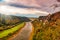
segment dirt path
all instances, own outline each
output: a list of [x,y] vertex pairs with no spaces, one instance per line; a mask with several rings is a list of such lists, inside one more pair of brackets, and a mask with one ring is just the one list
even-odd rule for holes
[[21,29],[19,33],[16,34],[18,35],[14,37],[9,40],[29,40],[30,35],[32,31],[32,26],[31,22],[26,22],[26,23],[25,27]]

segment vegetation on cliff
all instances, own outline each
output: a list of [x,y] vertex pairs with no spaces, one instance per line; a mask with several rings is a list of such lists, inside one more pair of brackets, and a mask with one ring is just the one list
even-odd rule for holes
[[34,27],[34,33],[33,40],[60,40],[60,12],[56,12],[58,13],[55,13],[51,15],[49,13],[49,15],[44,17],[40,17],[34,21],[32,22]]

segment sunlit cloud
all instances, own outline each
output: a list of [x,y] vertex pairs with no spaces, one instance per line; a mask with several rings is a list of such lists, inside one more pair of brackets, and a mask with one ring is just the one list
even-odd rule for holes
[[36,13],[44,14],[48,14],[48,12],[46,12],[34,9],[28,9],[20,8],[12,7],[7,5],[4,5],[0,6],[0,13],[11,15],[9,14],[18,14],[16,13],[23,14],[38,14]]

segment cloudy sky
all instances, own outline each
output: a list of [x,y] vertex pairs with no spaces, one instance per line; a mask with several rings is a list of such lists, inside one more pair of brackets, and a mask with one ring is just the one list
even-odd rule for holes
[[48,15],[49,13],[52,14],[52,13],[60,11],[60,1],[58,0],[0,0],[0,13],[10,15],[17,15],[31,17],[35,17]]

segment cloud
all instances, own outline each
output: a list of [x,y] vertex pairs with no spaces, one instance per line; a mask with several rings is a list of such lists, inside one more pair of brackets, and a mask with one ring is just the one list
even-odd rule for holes
[[33,11],[21,8],[18,8],[5,5],[1,5],[3,6],[0,6],[0,12],[7,13],[15,13],[13,14],[18,13],[23,13],[24,14],[33,13]]
[[[56,8],[58,8],[58,7],[54,8],[55,6],[54,4],[60,5],[60,2],[57,2],[57,0],[23,0],[23,1],[22,0],[15,0],[15,1],[11,2],[12,4],[9,4],[10,6],[19,7],[19,8],[32,8],[32,9],[36,9],[41,11],[45,11],[49,13],[54,13]],[[59,9],[57,9],[59,11]],[[32,5],[32,4],[34,4]],[[53,5],[53,6],[52,5]],[[51,7],[52,6],[52,7]],[[60,6],[59,6],[60,7]]]
[[[16,14],[17,15],[19,13],[21,15],[21,14],[32,14],[31,16],[33,16],[33,15],[44,16],[50,13],[57,12],[57,11],[60,11],[60,8],[59,8],[60,6],[59,7],[55,7],[55,5],[54,4],[60,4],[59,2],[57,2],[56,0],[50,0],[48,1],[48,0],[4,0],[4,2],[2,3],[4,5],[0,6],[0,12],[4,14],[8,14],[9,15],[9,14]],[[52,5],[53,5],[53,6]],[[51,7],[52,6],[52,7]]]
[[40,7],[31,6],[19,4],[14,3],[10,3],[7,5],[11,6],[21,8],[31,8],[40,9]]
[[22,14],[34,14],[34,15],[38,13],[42,13],[40,14],[44,13],[42,14],[48,14],[48,12],[41,11],[36,9],[30,9],[22,8],[18,8],[6,5],[1,5],[0,8],[0,13],[6,14],[10,15],[8,14],[19,14],[17,13]]

